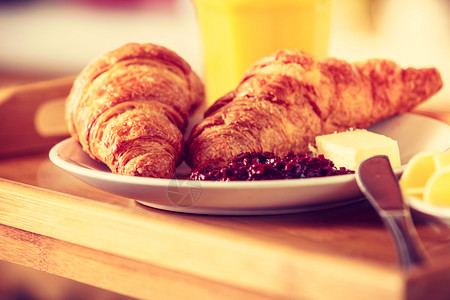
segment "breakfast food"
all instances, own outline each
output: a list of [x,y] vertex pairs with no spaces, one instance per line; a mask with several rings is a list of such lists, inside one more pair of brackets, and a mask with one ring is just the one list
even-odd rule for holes
[[436,166],[434,160],[435,151],[423,151],[418,153],[411,158],[406,165],[405,169],[399,181],[402,190],[408,194],[417,196],[421,198],[423,197],[423,190],[426,182],[429,178],[436,170]]
[[291,152],[281,157],[269,152],[262,153],[242,153],[231,160],[227,166],[214,168],[208,167],[206,168],[193,170],[190,175],[190,180],[195,180],[202,181],[206,180],[211,181],[252,181],[263,180],[286,179],[297,179],[304,178],[323,177],[348,174],[353,174],[354,171],[343,168],[336,168],[333,163],[322,155],[315,157],[307,154],[297,155]]
[[335,58],[320,59],[299,50],[286,49],[259,61],[249,68],[237,88],[216,101],[205,113],[205,118],[194,127],[187,142],[187,162],[192,168],[217,167],[225,166],[235,155],[246,152],[272,152],[279,156],[292,151],[296,153],[307,153],[309,144],[313,144],[316,136],[329,133],[345,131],[351,128],[366,128],[392,115],[409,111],[439,91],[442,86],[442,82],[439,72],[433,68],[415,69],[411,68],[403,69],[392,61],[376,59],[351,64]]
[[84,151],[93,158],[106,164],[112,172],[118,174],[165,178],[173,178],[176,167],[183,159],[184,155],[183,149],[184,145],[183,132],[187,125],[189,115],[204,99],[204,89],[199,77],[194,73],[188,63],[174,52],[164,47],[152,44],[129,43],[100,57],[87,66],[76,79],[66,102],[66,110],[65,115],[70,134],[80,143]]
[[444,152],[427,150],[420,152],[415,155],[409,160],[401,177],[399,183],[403,193],[416,198],[421,199],[427,203],[438,206],[446,207],[450,207],[450,191],[449,187],[450,183],[450,152]]
[[426,184],[424,188],[423,200],[428,203],[440,207],[445,207],[450,208],[450,191],[449,187],[450,183],[450,167],[437,170],[429,179]]
[[343,132],[317,136],[315,139],[316,148],[314,149],[317,154],[321,154],[333,161],[334,164],[338,167],[344,167],[351,170],[356,170],[357,165],[363,160],[375,155],[384,155],[388,156],[392,168],[401,166],[400,153],[397,141],[394,140],[386,136],[363,129],[357,129]]

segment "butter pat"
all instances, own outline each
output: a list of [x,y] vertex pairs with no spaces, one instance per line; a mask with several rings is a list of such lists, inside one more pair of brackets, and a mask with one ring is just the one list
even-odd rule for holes
[[359,129],[349,131],[324,135],[315,137],[317,154],[322,154],[334,163],[336,167],[344,167],[354,171],[360,162],[374,155],[387,155],[393,168],[397,167],[401,165],[399,149],[397,141],[383,135],[374,133],[363,129]]

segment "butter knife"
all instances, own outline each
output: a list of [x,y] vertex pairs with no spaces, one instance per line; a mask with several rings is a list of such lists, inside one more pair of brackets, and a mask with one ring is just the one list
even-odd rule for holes
[[367,159],[361,162],[357,168],[356,173],[356,180],[359,187],[363,193],[377,212],[388,230],[396,247],[401,266],[406,269],[414,265],[421,265],[427,260],[427,256],[423,247],[419,239],[412,220],[409,208],[404,202],[398,180],[391,167],[390,162],[388,157],[384,155],[379,155]]

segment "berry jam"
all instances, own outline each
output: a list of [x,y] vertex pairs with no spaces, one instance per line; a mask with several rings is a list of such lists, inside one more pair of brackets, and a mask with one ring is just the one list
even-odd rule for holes
[[353,174],[354,171],[343,168],[336,168],[333,162],[320,155],[313,157],[306,155],[296,155],[290,152],[281,158],[270,152],[259,153],[247,152],[236,156],[227,166],[220,168],[206,168],[193,170],[190,175],[190,180],[205,181],[246,181],[305,178],[320,177],[349,174]]

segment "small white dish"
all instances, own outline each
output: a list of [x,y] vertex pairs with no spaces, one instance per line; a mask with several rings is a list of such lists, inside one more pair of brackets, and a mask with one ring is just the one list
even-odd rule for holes
[[[111,193],[131,198],[146,206],[171,211],[200,214],[229,215],[259,215],[301,212],[329,208],[343,205],[360,200],[363,196],[357,185],[354,174],[328,177],[284,180],[275,180],[244,182],[223,182],[191,181],[186,179],[190,169],[184,164],[177,169],[176,178],[172,179],[159,179],[128,176],[112,174],[106,166],[91,159],[74,139],[69,138],[54,146],[48,155],[53,163],[83,181],[98,188]],[[395,169],[395,172],[399,177],[404,168],[404,164],[415,154],[424,150],[443,150],[450,147],[450,126],[437,120],[422,116],[408,113],[396,116],[379,123],[368,129],[388,136],[398,141],[403,166]]]
[[442,222],[450,225],[450,207],[441,207],[429,204],[420,199],[414,197],[408,196],[406,196],[405,199],[407,204],[414,210],[425,215],[440,219]]

